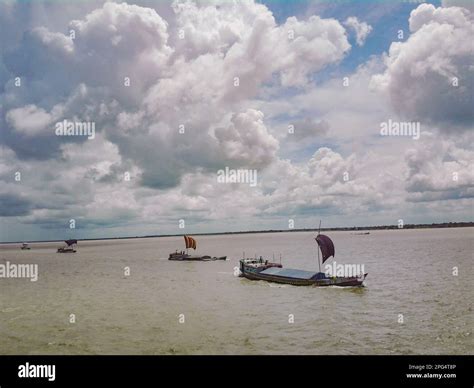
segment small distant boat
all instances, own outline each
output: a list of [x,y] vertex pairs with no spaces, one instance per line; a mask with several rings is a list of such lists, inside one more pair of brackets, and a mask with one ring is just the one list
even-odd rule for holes
[[73,239],[69,239],[71,240],[65,240],[66,246],[61,247],[57,249],[57,253],[76,253],[76,248],[75,250],[74,246],[77,245],[77,240]]
[[[356,276],[347,277],[329,276],[321,271],[317,272],[295,269],[290,269],[282,268],[281,264],[269,262],[260,258],[260,260],[252,259],[244,259],[240,260],[240,276],[244,277],[251,280],[263,280],[271,282],[301,286],[347,286],[351,287],[362,286],[367,274],[367,273]],[[322,264],[330,257],[334,257],[335,251],[334,245],[331,239],[327,235],[318,234],[315,239],[317,242],[322,254]],[[321,265],[319,258],[319,249],[318,251],[318,260],[319,268]]]
[[191,248],[196,250],[197,244],[196,240],[194,238],[184,235],[185,242],[186,248],[186,252],[184,251],[170,253],[169,260],[180,261],[207,261],[226,260],[227,256],[217,257],[213,257],[206,255],[202,256],[196,255],[188,255],[188,249]]
[[29,250],[31,249],[28,244],[29,243],[22,243],[21,250]]

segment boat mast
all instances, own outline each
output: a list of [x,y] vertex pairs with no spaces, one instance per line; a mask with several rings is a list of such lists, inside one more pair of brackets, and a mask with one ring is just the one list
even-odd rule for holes
[[[318,254],[318,258],[319,272],[321,272],[320,253],[319,255],[319,251],[320,249],[319,246],[319,242],[318,245],[317,250]],[[321,219],[319,225],[318,236],[319,236],[321,228]]]

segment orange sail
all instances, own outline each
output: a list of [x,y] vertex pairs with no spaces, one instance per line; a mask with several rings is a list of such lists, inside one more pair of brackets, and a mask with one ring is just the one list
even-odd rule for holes
[[196,240],[193,238],[185,235],[184,237],[186,246],[186,249],[191,248],[195,250],[197,245]]

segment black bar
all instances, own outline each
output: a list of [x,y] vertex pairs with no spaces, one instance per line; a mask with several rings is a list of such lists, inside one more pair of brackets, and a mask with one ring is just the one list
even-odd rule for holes
[[[338,388],[342,384],[348,384],[352,387],[366,387],[373,383],[389,386],[458,387],[473,387],[473,356],[467,356],[0,356],[0,387],[5,388],[34,385],[47,386],[95,386],[116,384],[138,386],[182,385],[190,379],[193,386],[214,381],[224,384],[280,384],[284,381],[295,382],[307,379],[313,388],[329,383]],[[55,365],[54,381],[48,381],[48,377],[19,377],[19,366],[34,365]],[[420,374],[409,378],[407,374]],[[442,377],[432,377],[433,373]]]

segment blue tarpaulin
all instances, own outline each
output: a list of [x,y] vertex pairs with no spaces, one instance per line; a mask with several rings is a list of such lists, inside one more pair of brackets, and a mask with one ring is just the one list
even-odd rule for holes
[[295,269],[278,268],[276,267],[271,267],[261,272],[262,274],[278,276],[293,278],[298,279],[310,279],[317,274],[315,272]]

